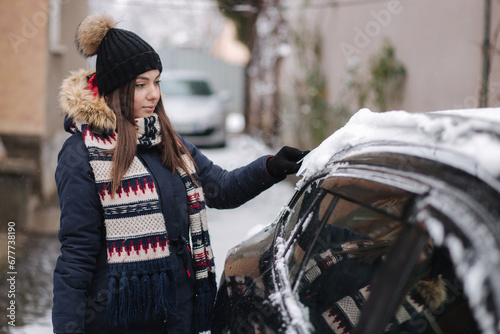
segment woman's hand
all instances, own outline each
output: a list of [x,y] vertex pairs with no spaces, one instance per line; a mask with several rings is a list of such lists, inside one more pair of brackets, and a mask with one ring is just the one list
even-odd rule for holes
[[275,178],[284,179],[287,175],[297,173],[301,165],[301,160],[311,151],[302,151],[296,148],[285,146],[280,149],[280,150],[276,155],[268,158],[266,162],[266,168],[269,174]]

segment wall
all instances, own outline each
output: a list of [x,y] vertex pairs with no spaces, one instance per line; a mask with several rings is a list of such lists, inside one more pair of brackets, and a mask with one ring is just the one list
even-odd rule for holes
[[[325,48],[325,69],[330,81],[332,91],[338,91],[342,83],[341,76],[345,75],[347,62],[353,57],[358,57],[365,66],[368,58],[380,48],[384,38],[388,38],[396,48],[396,56],[406,65],[408,76],[402,108],[411,111],[421,111],[436,110],[460,107],[470,103],[466,98],[477,94],[481,77],[483,24],[483,2],[464,0],[422,0],[420,1],[387,1],[372,5],[361,5],[330,10],[325,18],[322,30],[325,34],[328,30]],[[347,46],[353,46],[352,52],[346,52]],[[473,108],[478,105],[468,105]]]
[[[309,2],[309,6],[301,7],[304,1],[292,1],[288,13],[290,27],[296,28],[302,18],[309,30],[319,29],[323,40],[323,56],[321,60],[322,71],[327,80],[328,100],[332,105],[345,98],[345,86],[349,78],[347,70],[348,66],[354,62],[359,62],[359,72],[367,74],[369,58],[379,51],[386,37],[395,46],[396,56],[407,68],[407,79],[404,88],[404,98],[399,108],[410,111],[425,111],[477,107],[482,73],[482,56],[484,1],[458,0],[426,0],[356,1],[332,0],[320,2]],[[500,76],[498,55],[494,56],[490,88],[490,106],[500,106]],[[284,63],[281,76],[282,88],[294,89],[289,85],[297,68],[293,53]],[[497,2],[492,1],[492,35],[500,20],[500,7]],[[374,108],[373,103],[367,103],[367,107]]]

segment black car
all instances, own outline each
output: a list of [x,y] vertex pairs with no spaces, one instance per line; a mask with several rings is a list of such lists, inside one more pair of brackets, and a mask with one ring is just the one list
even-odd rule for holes
[[275,221],[258,234],[240,244],[228,253],[218,292],[213,333],[500,333],[500,108],[425,113],[389,112],[380,114],[361,109],[349,122],[308,155],[302,165],[296,193]]

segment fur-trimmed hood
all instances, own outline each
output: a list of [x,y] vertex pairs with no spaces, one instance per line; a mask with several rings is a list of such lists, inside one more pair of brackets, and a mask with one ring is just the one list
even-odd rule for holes
[[91,128],[97,131],[113,131],[116,127],[116,118],[114,112],[108,106],[105,101],[104,97],[96,96],[93,91],[87,88],[89,79],[96,71],[82,69],[71,73],[69,77],[64,80],[60,88],[59,101],[60,105],[67,120],[72,123],[76,122],[89,124]]

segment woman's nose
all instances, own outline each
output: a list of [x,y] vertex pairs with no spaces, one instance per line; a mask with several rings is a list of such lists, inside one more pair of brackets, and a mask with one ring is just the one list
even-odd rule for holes
[[156,85],[150,88],[148,92],[148,96],[147,97],[151,100],[158,100],[160,96],[160,89]]

